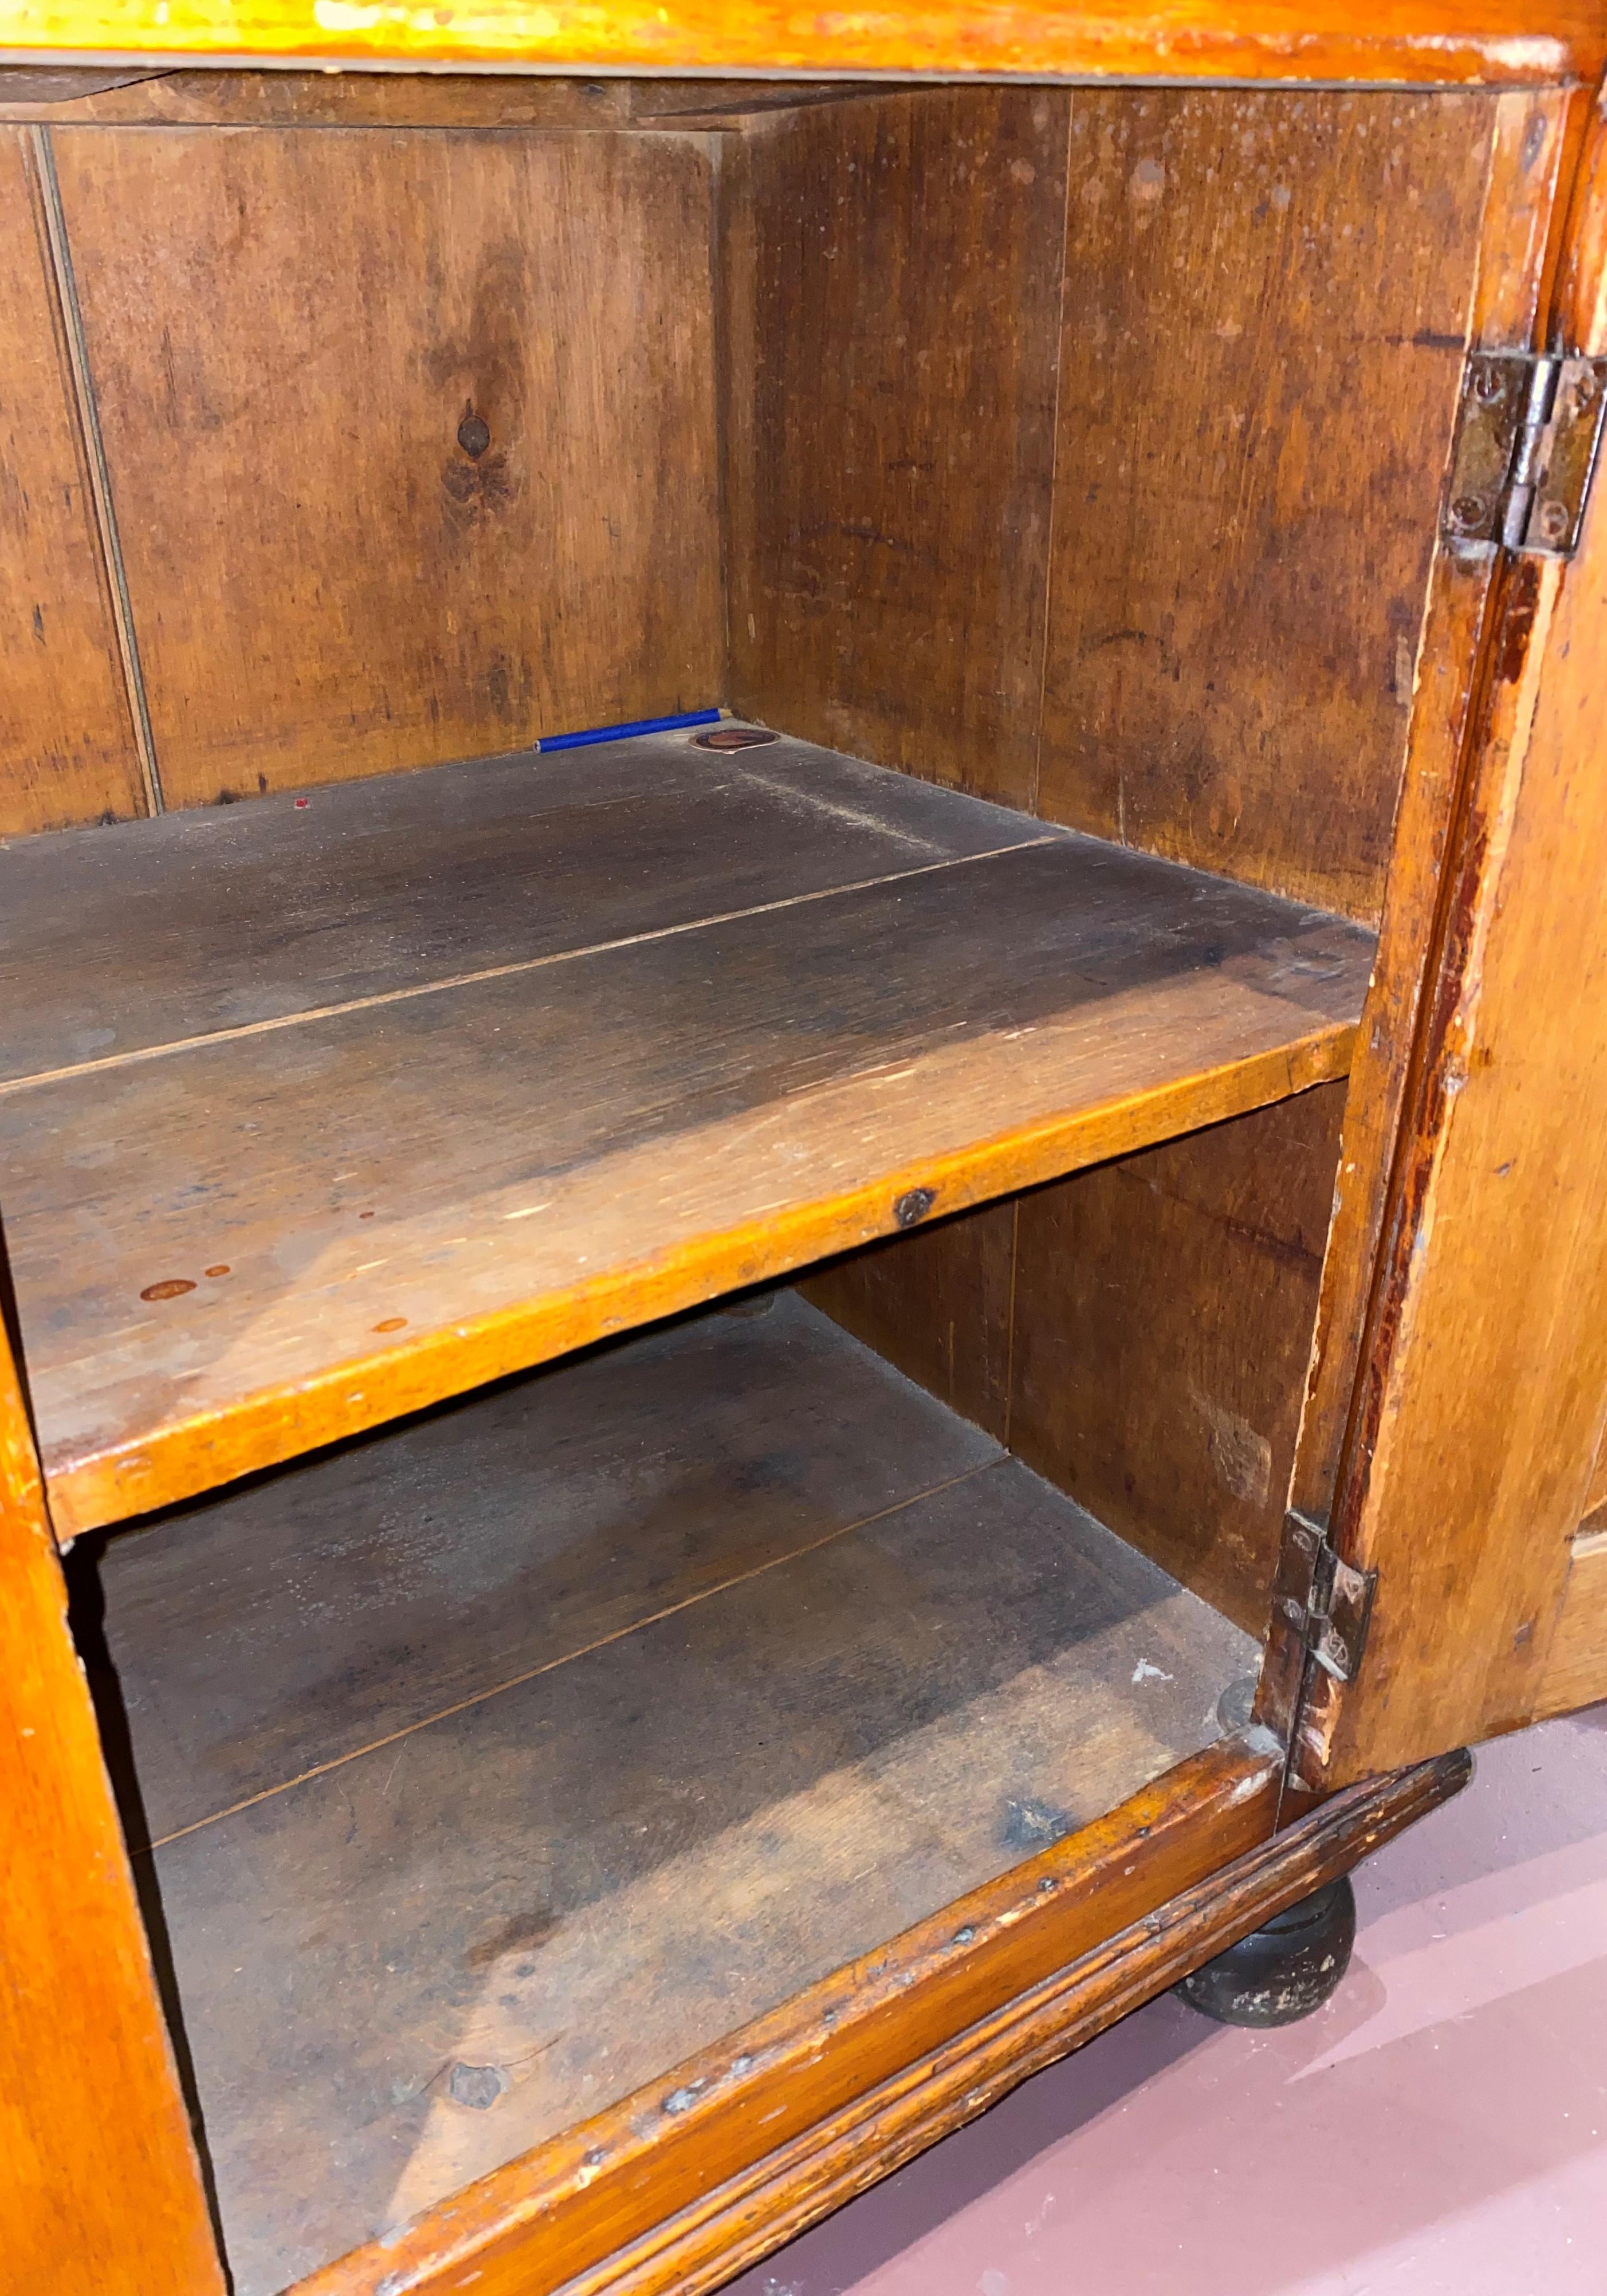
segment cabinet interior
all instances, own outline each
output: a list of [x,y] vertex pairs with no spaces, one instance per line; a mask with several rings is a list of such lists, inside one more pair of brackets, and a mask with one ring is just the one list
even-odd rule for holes
[[[1406,756],[1439,501],[1501,143],[1520,98],[1475,92],[876,86],[135,71],[0,79],[0,168],[21,233],[0,349],[10,388],[0,802],[9,1029],[0,1084],[0,1204],[37,1431],[87,1659],[241,2296],[262,2296],[580,2120],[1115,1805],[1246,1717],[1291,1475]],[[712,750],[690,726],[540,753],[540,739],[713,710],[767,740]]]

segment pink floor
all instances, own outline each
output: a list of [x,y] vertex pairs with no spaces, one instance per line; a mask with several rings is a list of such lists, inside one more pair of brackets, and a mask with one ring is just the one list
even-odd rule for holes
[[1150,2005],[733,2284],[730,2296],[1607,2296],[1607,1706],[1484,1747],[1466,1792],[1379,1854],[1356,1878],[1362,1925],[1351,1972],[1334,2001],[1311,2020],[1262,2037],[1211,2026],[1169,1997]]

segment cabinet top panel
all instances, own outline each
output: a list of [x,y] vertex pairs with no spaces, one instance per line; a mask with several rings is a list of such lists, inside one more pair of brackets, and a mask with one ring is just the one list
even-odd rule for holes
[[0,56],[17,62],[72,59],[344,63],[356,67],[457,67],[579,72],[956,76],[1505,86],[1593,78],[1607,52],[1607,16],[1595,0],[1378,0],[1370,7],[1272,0],[1111,0],[1098,11],[973,0],[906,0],[862,12],[799,11],[777,0],[668,0],[668,4],[600,6],[592,0],[485,0],[439,7],[406,4],[406,0],[4,0],[0,8]]

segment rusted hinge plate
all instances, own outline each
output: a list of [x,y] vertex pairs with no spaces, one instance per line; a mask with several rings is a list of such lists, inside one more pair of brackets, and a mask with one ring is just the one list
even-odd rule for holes
[[1526,554],[1567,558],[1576,550],[1600,451],[1607,398],[1607,358],[1533,355],[1521,352],[1476,352],[1466,361],[1442,526],[1447,539],[1464,546],[1505,547]]
[[1286,1516],[1274,1594],[1275,1608],[1296,1631],[1316,1662],[1339,1682],[1354,1681],[1365,1647],[1378,1572],[1362,1572],[1343,1562],[1328,1542],[1322,1527],[1293,1509]]
[[1521,549],[1566,558],[1578,548],[1586,508],[1601,452],[1604,415],[1607,412],[1607,357],[1561,359],[1551,408],[1537,446]]

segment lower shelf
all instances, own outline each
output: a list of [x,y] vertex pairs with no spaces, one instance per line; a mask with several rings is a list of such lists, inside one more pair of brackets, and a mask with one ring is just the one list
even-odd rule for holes
[[237,2296],[263,2296],[602,2108],[1108,1809],[1218,1734],[1217,1698],[1257,1657],[1249,1638],[790,1293],[762,1315],[707,1314],[531,1377],[111,1541],[101,1560],[102,1706],[119,1700],[132,1770],[127,1803],[174,1971]]

